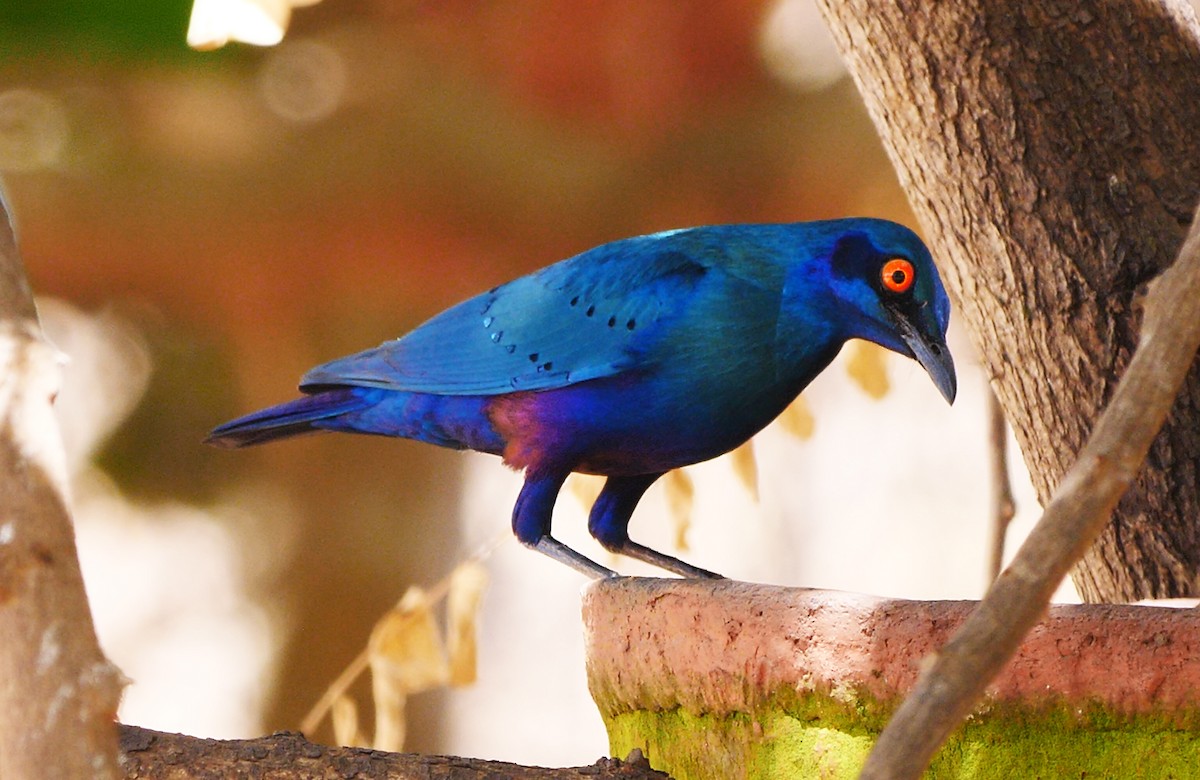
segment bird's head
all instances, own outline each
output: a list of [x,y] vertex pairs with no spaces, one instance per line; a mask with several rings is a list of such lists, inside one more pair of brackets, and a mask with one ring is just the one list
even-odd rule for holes
[[916,360],[924,367],[943,396],[952,404],[956,393],[956,376],[952,358],[945,340],[950,311],[950,304],[929,251],[917,235],[907,228],[889,221],[870,219],[842,220],[829,257],[828,275],[839,315],[848,337],[865,339]]

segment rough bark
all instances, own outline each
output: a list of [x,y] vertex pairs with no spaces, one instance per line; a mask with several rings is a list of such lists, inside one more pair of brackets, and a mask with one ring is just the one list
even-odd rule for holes
[[962,722],[990,682],[1011,658],[1025,635],[1042,616],[1057,585],[1102,532],[1115,506],[1138,472],[1200,348],[1200,210],[1175,265],[1150,285],[1140,342],[1128,368],[1080,454],[1057,488],[1044,514],[1014,558],[979,605],[934,658],[881,735],[860,776],[865,780],[897,780],[920,777],[937,747]]
[[118,778],[115,717],[123,677],[103,656],[97,642],[76,555],[73,530],[66,504],[66,465],[51,403],[58,386],[59,368],[56,352],[43,340],[3,198],[0,192],[0,777],[10,780],[53,778]]
[[559,769],[520,766],[504,762],[442,756],[390,753],[360,748],[332,748],[310,742],[300,734],[286,731],[258,739],[219,741],[153,731],[132,726],[121,725],[122,763],[127,780],[218,780],[233,777],[268,777],[274,780],[339,780],[351,777],[367,777],[386,780],[570,780],[574,778],[620,778],[627,780],[664,780],[668,776],[651,769],[645,758],[633,757],[627,761],[603,758],[591,766]]
[[[1142,287],[1171,263],[1182,241],[1200,190],[1200,39],[1193,11],[1183,0],[960,0],[818,0],[875,122],[1012,427],[1044,506],[1075,457],[1136,348]],[[1200,551],[1200,369],[1194,366],[1135,484],[1122,501],[1106,530],[1072,573],[1076,587],[1089,602],[1195,594]]]

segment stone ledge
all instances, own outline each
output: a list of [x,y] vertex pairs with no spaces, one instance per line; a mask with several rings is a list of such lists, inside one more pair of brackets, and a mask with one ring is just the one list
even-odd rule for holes
[[[654,765],[680,777],[705,777],[717,765],[724,776],[771,776],[750,770],[783,762],[793,771],[818,771],[834,776],[851,776],[887,717],[915,682],[921,661],[939,648],[976,604],[968,601],[910,601],[839,592],[775,587],[728,581],[708,582],[660,579],[622,579],[592,583],[584,594],[588,684],[609,730],[614,755],[643,747]],[[1063,605],[1052,607],[996,681],[967,728],[957,734],[952,767],[939,758],[948,776],[989,777],[989,773],[964,775],[964,761],[980,761],[1011,772],[1017,764],[1035,773],[1052,771],[1005,752],[1014,749],[1070,760],[1075,777],[1091,756],[1107,777],[1127,753],[1142,777],[1200,777],[1200,610],[1124,605]],[[1152,770],[1145,762],[1143,740],[1150,740],[1164,758],[1190,770]],[[1099,743],[1084,735],[1082,728],[1109,732]],[[986,756],[987,743],[1005,755],[1000,763]]]

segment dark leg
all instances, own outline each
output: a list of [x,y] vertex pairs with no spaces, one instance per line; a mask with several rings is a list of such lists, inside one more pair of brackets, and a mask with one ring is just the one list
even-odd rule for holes
[[521,543],[575,569],[592,578],[600,578],[617,576],[615,572],[597,563],[568,547],[550,535],[552,515],[555,500],[569,472],[536,475],[528,472],[525,483],[515,504],[513,515],[513,532]]
[[628,527],[633,511],[644,493],[662,473],[644,475],[609,477],[591,510],[589,518],[589,532],[607,549],[651,564],[686,578],[722,578],[717,574],[694,566],[672,556],[659,552],[630,540],[628,534]]

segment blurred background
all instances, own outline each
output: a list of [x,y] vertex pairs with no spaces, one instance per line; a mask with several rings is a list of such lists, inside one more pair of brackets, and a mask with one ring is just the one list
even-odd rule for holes
[[[250,736],[293,727],[364,645],[374,623],[410,584],[433,584],[466,556],[496,540],[479,628],[479,682],[471,688],[418,693],[409,703],[409,749],[547,764],[589,764],[608,749],[603,727],[586,693],[579,608],[581,576],[508,540],[508,515],[521,480],[494,459],[370,437],[322,436],[227,453],[199,444],[214,424],[293,395],[297,378],[314,364],[391,339],[464,297],[610,239],[702,223],[880,215],[915,226],[880,145],[810,0],[604,0],[600,2],[333,0],[291,9],[288,0],[199,0],[188,47],[192,0],[6,0],[0,7],[0,161],[30,278],[52,339],[70,357],[59,405],[73,470],[80,552],[102,644],[131,679],[120,717],[137,725],[214,737]],[[692,506],[685,559],[730,576],[771,583],[857,590],[897,597],[975,598],[983,593],[990,509],[983,378],[957,323],[950,340],[959,368],[959,401],[948,408],[918,365],[896,357],[885,360],[886,391],[851,380],[845,355],[808,390],[803,424],[770,427],[754,442],[753,473],[726,458],[688,470]],[[668,505],[689,496],[654,487],[634,521],[637,539],[670,550],[677,534]],[[586,537],[582,484],[561,500],[554,530],[566,543],[630,573],[646,570],[608,557]],[[1018,521],[1010,534],[1010,549],[1039,512],[1024,476],[1017,474]]]

